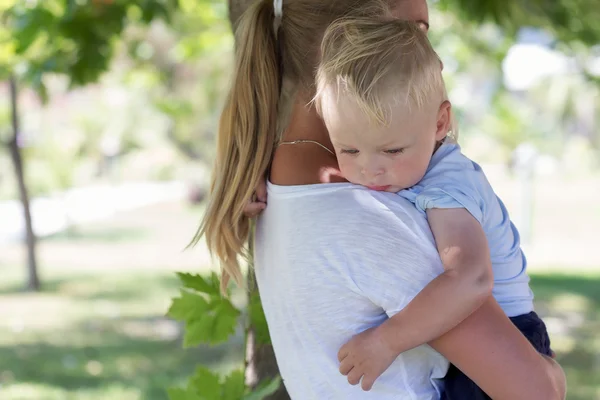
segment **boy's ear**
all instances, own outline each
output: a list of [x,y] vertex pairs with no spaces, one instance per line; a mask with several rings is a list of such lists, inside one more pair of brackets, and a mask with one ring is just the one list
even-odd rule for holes
[[446,137],[451,126],[452,114],[452,108],[451,103],[446,99],[441,105],[438,111],[437,123],[436,128],[436,141],[441,141]]

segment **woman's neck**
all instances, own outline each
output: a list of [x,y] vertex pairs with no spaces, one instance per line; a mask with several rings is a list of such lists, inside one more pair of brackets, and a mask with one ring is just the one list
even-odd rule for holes
[[322,120],[315,110],[314,106],[310,105],[305,96],[298,95],[297,99],[295,100],[290,118],[289,123],[282,136],[282,141],[307,140],[313,140],[318,142],[330,149],[333,149],[327,130]]
[[[270,173],[271,182],[281,185],[299,185],[346,181],[341,177],[335,156],[313,143],[300,143],[296,145],[280,146],[276,149],[272,162]],[[305,97],[298,95],[294,103],[287,128],[282,136],[282,141],[289,142],[299,140],[316,141],[329,149],[333,149],[326,127],[313,106],[309,105]]]

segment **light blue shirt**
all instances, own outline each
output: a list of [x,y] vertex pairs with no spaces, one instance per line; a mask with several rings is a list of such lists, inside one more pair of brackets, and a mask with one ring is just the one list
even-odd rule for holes
[[529,278],[526,271],[527,262],[520,245],[519,233],[512,222],[502,201],[497,197],[480,166],[462,154],[459,145],[453,143],[442,145],[434,154],[424,177],[417,185],[397,193],[412,202],[423,213],[430,208],[465,208],[482,226],[489,244],[494,277],[493,295],[509,317],[525,314],[533,311],[533,294],[529,286]]

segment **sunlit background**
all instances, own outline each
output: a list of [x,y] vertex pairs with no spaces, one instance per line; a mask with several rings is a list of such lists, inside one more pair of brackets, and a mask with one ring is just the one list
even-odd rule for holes
[[[105,0],[0,0],[3,23],[0,27],[0,265],[0,400],[166,400],[166,387],[183,385],[199,363],[222,373],[242,365],[244,346],[242,329],[227,343],[182,349],[183,325],[164,316],[180,285],[174,271],[209,272],[212,264],[203,244],[184,252],[200,221],[214,150],[214,139],[220,108],[230,80],[233,43],[226,0],[178,0],[153,1]],[[440,1],[431,3],[431,39],[443,60],[450,98],[458,115],[461,145],[468,156],[480,163],[520,230],[530,269],[537,310],[547,323],[556,357],[568,374],[569,400],[600,400],[600,27],[600,6],[594,1],[560,2],[541,20],[532,10],[531,23],[511,23],[510,16],[497,11],[505,2]],[[22,193],[15,162],[16,154],[21,156],[35,242],[35,272],[27,248]],[[16,99],[16,122],[13,118],[11,100]],[[570,12],[567,24],[560,10]],[[11,96],[11,79],[15,85],[15,96]]]

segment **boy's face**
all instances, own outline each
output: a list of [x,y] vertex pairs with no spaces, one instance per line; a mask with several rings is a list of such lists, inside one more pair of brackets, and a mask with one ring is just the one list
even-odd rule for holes
[[437,142],[446,137],[450,116],[450,103],[446,101],[439,107],[425,107],[410,113],[402,106],[396,106],[392,109],[390,123],[386,126],[379,126],[371,122],[361,109],[351,100],[343,96],[324,96],[322,104],[323,116],[331,138],[342,174],[348,181],[365,186],[373,190],[393,192],[412,187],[422,179],[426,172]]

